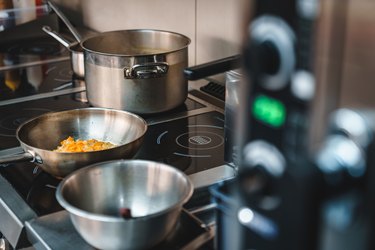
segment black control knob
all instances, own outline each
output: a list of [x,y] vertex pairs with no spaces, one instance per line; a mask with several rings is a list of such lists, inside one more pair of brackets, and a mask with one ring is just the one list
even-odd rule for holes
[[270,15],[263,15],[253,21],[250,27],[249,52],[251,54],[246,56],[246,58],[250,58],[249,67],[252,71],[253,75],[257,75],[256,80],[263,88],[270,90],[279,90],[286,86],[288,83],[294,70],[296,62],[295,45],[295,35],[293,31],[285,21],[278,17]]
[[344,135],[338,134],[335,134],[328,136],[323,146],[319,151],[316,158],[316,163],[318,167],[322,172],[325,176],[328,184],[338,186],[348,179],[355,179],[363,176],[366,170],[365,155],[364,150],[350,138]]
[[286,166],[286,161],[282,153],[273,145],[263,140],[256,140],[249,143],[244,147],[243,152],[244,158],[243,156],[244,161],[243,163],[244,167],[251,169],[254,168],[263,168],[266,173],[271,176],[275,178],[281,177],[285,170]]

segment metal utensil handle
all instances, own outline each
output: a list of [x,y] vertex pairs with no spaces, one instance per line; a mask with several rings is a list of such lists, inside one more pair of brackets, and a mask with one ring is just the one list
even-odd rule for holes
[[167,74],[169,67],[168,63],[164,62],[151,62],[147,63],[140,64],[132,65],[134,66],[127,68],[127,66],[124,70],[124,74],[125,78],[130,79],[134,79],[138,78],[142,79],[147,78],[155,78],[160,77]]
[[60,10],[52,1],[48,1],[48,3],[51,8],[60,18],[65,24],[73,35],[78,42],[81,42],[82,39],[81,36],[71,23],[66,17]]
[[241,55],[236,55],[224,58],[210,62],[194,66],[184,69],[184,74],[186,79],[189,80],[197,80],[210,76],[221,73],[238,68],[241,64]]
[[35,159],[34,155],[28,152],[23,152],[25,153],[14,155],[12,155],[0,157],[0,164],[10,163],[21,162],[29,161],[34,162],[35,160]]
[[51,29],[49,26],[44,26],[43,25],[42,30],[54,38],[58,41],[65,47],[69,49],[70,45],[70,42],[68,41],[59,34]]

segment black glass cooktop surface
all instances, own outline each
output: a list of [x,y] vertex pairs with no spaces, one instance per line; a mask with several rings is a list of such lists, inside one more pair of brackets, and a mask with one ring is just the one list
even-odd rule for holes
[[201,114],[163,123],[162,125],[150,126],[147,132],[143,143],[135,158],[146,159],[163,162],[175,166],[187,174],[191,174],[215,167],[223,164],[224,146],[224,116],[218,112],[210,112]]
[[42,36],[26,39],[16,39],[18,40],[11,39],[7,42],[0,41],[0,71],[17,68],[23,68],[29,65],[46,65],[51,62],[54,62],[64,60],[68,60],[70,55],[68,49],[61,45],[59,42],[52,38],[47,36]]

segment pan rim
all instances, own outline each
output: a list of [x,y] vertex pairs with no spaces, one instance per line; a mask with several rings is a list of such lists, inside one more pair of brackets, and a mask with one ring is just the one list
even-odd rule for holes
[[[143,138],[146,133],[148,129],[148,124],[143,118],[136,114],[127,111],[108,108],[92,107],[84,108],[71,109],[59,111],[54,111],[48,112],[38,116],[29,119],[21,124],[16,130],[16,138],[21,145],[22,148],[26,151],[23,145],[27,147],[32,149],[36,149],[41,152],[61,154],[70,155],[75,154],[73,155],[86,154],[94,154],[100,152],[107,152],[111,151],[128,144],[139,140]],[[143,123],[143,129],[142,133],[131,141],[126,143],[120,144],[112,148],[101,150],[92,151],[84,152],[59,152],[51,150],[36,147],[25,142],[21,139],[19,135],[21,130],[34,121],[42,118],[58,114],[73,112],[87,111],[89,110],[94,110],[107,111],[126,114],[136,118],[138,120]]]
[[[168,54],[186,49],[191,43],[191,39],[185,35],[176,32],[159,29],[149,29],[145,28],[147,29],[135,29],[115,30],[111,31],[103,32],[99,34],[91,36],[87,38],[80,42],[80,44],[84,51],[90,53],[105,56],[128,57],[138,57],[158,55],[163,55]],[[89,40],[97,39],[98,38],[110,34],[120,33],[121,32],[157,32],[171,34],[182,37],[182,38],[186,40],[186,44],[176,49],[172,49],[166,50],[162,52],[152,53],[148,53],[133,55],[135,54],[115,53],[103,52],[94,50],[85,46],[85,43],[88,43]]]

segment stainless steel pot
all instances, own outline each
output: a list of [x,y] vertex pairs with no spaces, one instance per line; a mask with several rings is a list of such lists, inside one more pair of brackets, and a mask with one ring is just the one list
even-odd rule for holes
[[[58,201],[69,213],[74,226],[83,239],[93,246],[100,249],[149,249],[163,240],[176,226],[184,203],[188,201],[193,192],[193,185],[187,176],[179,170],[165,164],[150,161],[138,160],[119,160],[94,164],[74,172],[63,180],[59,185],[56,192],[56,197]],[[121,209],[129,209],[132,216],[122,217]]]
[[75,75],[81,78],[84,78],[85,71],[84,68],[84,54],[83,50],[81,46],[78,42],[75,42],[71,43],[68,41],[61,35],[54,31],[48,26],[44,26],[43,25],[42,30],[58,41],[70,51],[71,60],[71,64],[73,72]]
[[[16,136],[22,147],[25,152],[23,154],[6,156],[0,158],[0,164],[5,163],[21,161],[31,161],[35,163],[48,173],[57,177],[64,177],[75,170],[96,162],[125,158],[130,158],[136,153],[140,146],[147,129],[147,124],[142,118],[134,114],[128,112],[109,109],[95,108],[85,108],[65,111],[55,112],[48,113],[32,119],[24,123],[17,129]],[[84,140],[93,139],[110,142],[118,146],[106,150],[74,153],[67,153],[52,151],[58,147],[61,141],[70,136]]]
[[175,108],[184,102],[187,97],[187,81],[184,77],[183,70],[188,66],[188,46],[190,42],[189,38],[180,34],[167,31],[140,29],[138,30],[127,30],[106,32],[86,39],[81,44],[84,50],[85,78],[88,101],[94,106],[119,109],[144,114],[162,112]]

